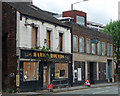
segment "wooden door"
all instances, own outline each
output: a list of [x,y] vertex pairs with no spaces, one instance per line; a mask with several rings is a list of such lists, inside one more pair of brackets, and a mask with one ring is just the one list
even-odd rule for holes
[[43,73],[44,71],[43,76],[43,81],[44,85],[47,85],[47,68],[44,68]]

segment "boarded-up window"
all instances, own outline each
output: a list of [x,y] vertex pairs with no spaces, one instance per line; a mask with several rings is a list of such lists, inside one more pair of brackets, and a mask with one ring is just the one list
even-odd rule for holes
[[37,28],[35,27],[33,27],[32,34],[32,46],[34,49],[37,45]]
[[51,49],[50,48],[50,32],[52,31],[47,30],[47,48]]
[[59,50],[62,51],[62,38],[63,34],[61,33],[59,33]]
[[55,78],[61,78],[59,77],[67,78],[68,76],[68,63],[56,63],[55,66]]
[[23,80],[25,81],[38,80],[38,62],[24,62],[24,71]]

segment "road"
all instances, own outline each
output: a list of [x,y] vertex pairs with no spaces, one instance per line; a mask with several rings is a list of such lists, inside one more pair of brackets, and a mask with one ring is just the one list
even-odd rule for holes
[[58,94],[118,94],[118,86],[116,85],[112,86],[102,87],[95,88],[91,88],[78,90],[71,91],[63,92],[55,93]]

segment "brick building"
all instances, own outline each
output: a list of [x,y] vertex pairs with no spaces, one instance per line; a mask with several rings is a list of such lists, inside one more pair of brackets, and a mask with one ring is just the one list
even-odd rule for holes
[[91,29],[84,26],[82,26],[76,23],[67,22],[65,23],[72,27],[73,35],[73,83],[76,85],[83,84],[87,78],[88,79],[89,79],[91,84],[95,83],[106,82],[114,82],[114,68],[113,55],[114,57],[113,48],[113,37],[104,33],[97,31]]
[[[87,13],[81,11],[75,10],[73,10],[73,23],[74,22],[83,26],[87,26]],[[64,11],[62,14],[63,17],[72,17],[71,15],[72,13],[71,9],[70,11]]]
[[4,3],[6,2],[2,3],[2,34],[2,47],[3,51],[2,56],[3,57],[2,80],[3,89],[8,89],[12,88],[14,89],[18,88],[21,90],[29,90],[42,89],[47,87],[47,85],[52,83],[55,85],[63,84],[70,85],[72,84],[72,67],[71,40],[71,29],[69,26],[62,23],[51,15],[35,6],[30,3],[16,3],[10,2]]

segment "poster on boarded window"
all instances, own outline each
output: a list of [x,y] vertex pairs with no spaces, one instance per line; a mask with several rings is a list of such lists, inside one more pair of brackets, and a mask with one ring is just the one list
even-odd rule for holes
[[81,81],[82,80],[81,75],[82,75],[81,72],[81,68],[78,68],[78,81]]

